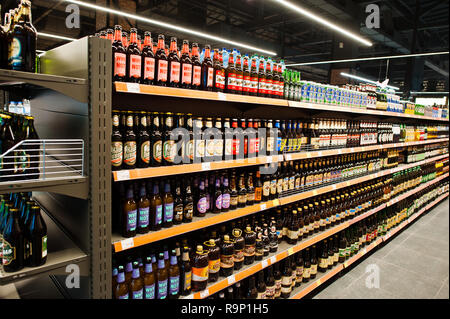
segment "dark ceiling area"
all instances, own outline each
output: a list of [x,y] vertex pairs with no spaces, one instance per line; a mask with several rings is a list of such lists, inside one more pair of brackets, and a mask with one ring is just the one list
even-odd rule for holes
[[[255,46],[277,52],[276,59],[284,58],[286,64],[333,60],[443,51],[449,51],[449,1],[441,0],[384,0],[374,1],[352,0],[288,0],[292,3],[299,5],[324,18],[361,35],[372,42],[374,46],[368,47],[352,39],[347,38],[271,0],[89,0],[88,2],[121,10],[158,20],[199,30]],[[449,61],[448,54],[414,58],[395,59],[292,67],[301,71],[303,79],[324,82],[331,82],[333,78],[333,70],[348,70],[358,75],[381,81],[387,77],[393,85],[399,86],[404,92],[425,90],[430,91],[448,91]],[[119,23],[127,29],[131,24],[142,30],[149,30],[155,35],[159,33],[205,44],[211,44],[213,48],[231,47],[223,43],[206,42],[203,38],[196,38],[188,34],[176,33],[153,26],[102,13],[97,14],[91,9],[81,8],[81,29],[67,29],[65,25],[67,1],[61,0],[32,0],[33,20],[38,31],[79,38]],[[380,29],[368,28],[365,23],[367,15],[366,7],[371,4],[377,4],[380,9]],[[39,38],[38,49],[45,50],[64,43],[55,39]],[[3,8],[15,7],[16,0],[2,0]],[[245,50],[241,48],[241,52],[252,53]]]

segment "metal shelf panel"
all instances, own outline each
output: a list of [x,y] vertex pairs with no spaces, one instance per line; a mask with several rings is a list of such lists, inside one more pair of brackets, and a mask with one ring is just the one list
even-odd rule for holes
[[88,260],[88,255],[85,253],[72,242],[69,238],[57,225],[52,219],[43,212],[42,215],[47,225],[48,241],[48,251],[47,260],[44,265],[37,267],[26,267],[19,271],[10,273],[5,272],[1,266],[0,269],[0,285],[3,285],[34,276],[38,275],[49,274],[69,264],[77,264]]
[[43,74],[39,74],[10,70],[0,69],[0,87],[7,88],[5,87],[27,84],[51,89],[66,95],[81,102],[87,102],[88,98],[88,87],[86,79],[71,77]]

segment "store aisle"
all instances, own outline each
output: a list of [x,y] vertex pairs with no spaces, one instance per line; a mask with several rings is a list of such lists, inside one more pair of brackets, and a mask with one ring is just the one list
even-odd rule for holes
[[[317,299],[385,299],[411,298],[442,299],[449,299],[449,201],[448,199],[420,218],[397,236],[359,264],[313,297]],[[366,288],[366,280],[370,273],[366,273],[366,267],[372,264],[377,265],[380,271],[380,283],[379,288]]]

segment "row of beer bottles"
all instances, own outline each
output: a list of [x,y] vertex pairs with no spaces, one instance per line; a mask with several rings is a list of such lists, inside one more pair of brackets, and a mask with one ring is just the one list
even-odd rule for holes
[[257,56],[248,57],[229,53],[228,67],[224,69],[223,51],[215,48],[213,57],[211,57],[211,47],[206,44],[204,54],[203,61],[200,60],[198,43],[194,43],[191,51],[188,41],[184,39],[181,54],[177,47],[177,38],[171,37],[169,52],[167,54],[164,35],[159,35],[156,50],[154,47],[150,32],[146,32],[143,49],[138,38],[137,29],[132,28],[130,34],[130,43],[123,44],[126,40],[120,26],[116,25],[114,39],[111,39],[111,30],[108,34],[113,46],[113,81],[131,82],[164,86],[188,88],[259,96],[266,97],[282,98],[284,94],[284,81],[282,73],[282,62],[273,64],[270,57],[267,62],[261,56],[257,66]]
[[[15,151],[0,159],[0,182],[12,180],[29,179],[35,179],[39,178],[39,157],[40,153],[35,146],[28,145],[17,148]],[[24,116],[19,114],[11,113],[4,111],[0,111],[0,154],[4,154],[11,149],[17,144],[22,141],[32,139],[39,139],[39,138],[34,126],[34,118],[30,116]]]
[[29,72],[35,72],[36,60],[36,54],[37,32],[32,23],[31,6],[31,0],[21,0],[18,8],[11,10],[5,14],[5,19],[3,26],[0,19],[0,68]]
[[0,195],[0,232],[1,236],[0,258],[5,272],[14,272],[20,270],[26,266],[35,267],[45,264],[47,257],[47,227],[45,222],[41,215],[40,208],[31,198],[31,193],[12,193],[8,195]]

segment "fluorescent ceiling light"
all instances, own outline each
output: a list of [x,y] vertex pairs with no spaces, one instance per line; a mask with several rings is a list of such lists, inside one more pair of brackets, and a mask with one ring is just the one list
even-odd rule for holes
[[421,56],[442,55],[449,54],[449,51],[440,51],[442,52],[421,53],[415,54],[397,55],[393,56],[371,57],[361,58],[349,59],[339,60],[319,61],[315,62],[299,63],[289,64],[285,66],[305,66],[309,65],[326,64],[340,63],[353,62],[363,61],[378,60],[391,59],[402,58],[417,57]]
[[76,39],[63,36],[62,36],[51,34],[41,32],[37,32],[38,36],[43,37],[52,38],[61,40],[70,41],[75,41]]
[[411,91],[409,92],[413,95],[447,95],[449,94],[448,90],[447,92],[421,92],[415,91]]
[[269,55],[276,56],[278,53],[263,49],[252,46],[247,44],[234,41],[224,38],[199,31],[179,26],[140,16],[133,14],[128,13],[121,11],[108,8],[76,0],[65,0],[68,2],[73,3],[85,7],[112,14],[120,16],[150,24],[156,25],[166,29],[174,30],[180,32],[189,34],[207,39],[229,44],[235,46],[245,48],[249,50],[260,52]]
[[[364,82],[366,82],[378,85],[379,87],[381,83],[371,80],[361,77],[354,75],[349,74],[344,72],[339,73],[343,76],[354,79]],[[394,86],[390,86],[388,85],[385,87],[390,88],[395,90],[399,90],[399,88]]]
[[319,23],[340,33],[361,43],[367,46],[372,46],[371,42],[354,33],[343,28],[333,23],[326,20],[307,10],[284,0],[273,0],[294,11],[299,13]]

